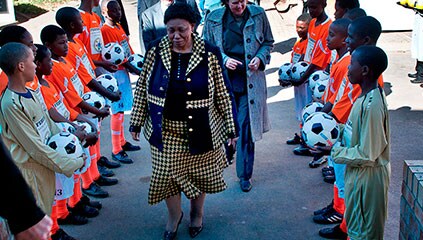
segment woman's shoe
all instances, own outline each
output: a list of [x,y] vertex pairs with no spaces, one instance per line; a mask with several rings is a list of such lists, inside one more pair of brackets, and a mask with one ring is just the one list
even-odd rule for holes
[[183,212],[181,212],[181,216],[177,225],[177,227],[175,231],[173,232],[169,231],[165,231],[163,236],[163,240],[172,240],[176,238],[179,226],[183,218]]
[[203,229],[203,225],[202,225],[198,227],[189,227],[189,235],[192,237],[190,238],[195,238]]

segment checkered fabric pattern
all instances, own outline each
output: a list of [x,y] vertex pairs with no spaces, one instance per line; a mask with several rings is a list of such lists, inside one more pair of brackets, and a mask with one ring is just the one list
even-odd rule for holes
[[210,151],[204,154],[194,155],[190,153],[187,138],[187,123],[183,121],[172,121],[163,119],[163,136],[164,148],[162,152],[153,146],[151,148],[153,172],[150,184],[148,204],[156,204],[165,199],[183,192],[189,199],[195,199],[202,193],[215,193],[220,192],[226,189],[226,185],[223,178],[223,170],[227,165],[223,147],[222,144],[219,149]]
[[136,86],[134,97],[133,108],[131,114],[130,126],[139,126],[139,127],[143,126],[147,117],[147,93],[148,79],[150,78],[154,64],[155,54],[155,46],[147,52],[141,73]]

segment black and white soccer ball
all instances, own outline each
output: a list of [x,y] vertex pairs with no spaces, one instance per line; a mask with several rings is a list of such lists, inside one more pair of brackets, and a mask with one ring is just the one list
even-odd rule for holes
[[101,55],[103,60],[114,64],[117,65],[122,64],[125,59],[125,52],[122,46],[119,44],[115,42],[111,42],[113,43],[109,43],[104,46],[101,51]]
[[308,80],[309,80],[309,86],[311,90],[311,92],[313,92],[317,82],[322,81],[329,80],[329,73],[326,72],[322,70],[318,70],[311,74]]
[[322,98],[324,94],[329,81],[327,80],[323,80],[325,81],[320,81],[316,82],[316,83],[315,87],[313,91],[313,95],[315,99],[322,99]]
[[72,125],[66,122],[56,122],[56,125],[59,127],[60,131],[65,132],[72,133],[72,134],[77,130]]
[[102,86],[111,92],[117,92],[118,90],[118,85],[117,80],[113,75],[109,74],[103,74],[99,76],[96,79]]
[[316,146],[331,146],[337,141],[339,134],[339,129],[337,123],[335,119],[329,115],[323,112],[316,112],[308,117],[305,121],[301,132],[303,139],[308,146],[312,148]]
[[58,152],[61,156],[66,156],[72,158],[76,158],[80,157],[84,153],[81,145],[77,137],[71,133],[67,132],[61,132],[55,135],[54,135],[48,140],[47,145]]
[[291,81],[293,82],[297,82],[304,74],[307,69],[308,69],[309,65],[307,62],[301,61],[294,64],[291,69]]
[[93,129],[89,123],[80,121],[74,121],[73,123],[77,124],[79,126],[85,126],[85,129],[84,130],[88,133],[92,133],[93,131]]
[[[134,54],[128,57],[128,59],[129,64],[133,65],[132,66],[140,71],[141,71],[144,63],[144,57],[140,54]],[[132,71],[131,73],[133,73]]]
[[301,117],[303,124],[307,118],[314,113],[317,112],[321,111],[324,106],[322,103],[318,102],[312,102],[308,104],[303,108]]
[[[95,92],[86,92],[82,97],[83,100],[87,103],[99,109],[104,108],[106,103],[104,98],[102,96]],[[89,113],[84,110],[83,109],[83,113],[87,114]]]
[[280,67],[278,72],[279,78],[279,80],[286,81],[290,81],[291,79],[291,69],[293,65],[292,63],[285,63]]

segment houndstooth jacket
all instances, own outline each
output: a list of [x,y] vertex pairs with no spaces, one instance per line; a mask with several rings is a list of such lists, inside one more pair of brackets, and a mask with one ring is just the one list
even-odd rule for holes
[[[237,136],[236,115],[236,110],[229,82],[222,70],[222,57],[218,48],[206,42],[196,35],[193,35],[193,53],[189,61],[185,78],[187,82],[186,120],[188,127],[188,140],[190,152],[195,155],[220,148],[227,139]],[[171,68],[171,41],[166,36],[153,43],[147,53],[141,74],[136,86],[133,109],[131,115],[130,132],[140,132],[144,126],[144,134],[149,143],[161,150],[163,149],[162,130],[163,115]]]

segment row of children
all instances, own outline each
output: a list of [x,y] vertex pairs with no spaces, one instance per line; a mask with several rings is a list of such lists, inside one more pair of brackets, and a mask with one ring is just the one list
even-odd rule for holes
[[[43,28],[40,36],[42,44],[34,44],[30,32],[19,26],[9,26],[0,31],[0,68],[4,71],[0,73],[1,101],[0,123],[3,128],[2,136],[15,161],[32,189],[38,204],[53,220],[52,239],[74,239],[59,228],[59,224],[84,224],[88,222],[87,218],[97,216],[102,206],[100,202],[90,200],[86,195],[102,198],[110,196],[101,186],[117,185],[118,180],[110,177],[115,174],[109,169],[118,167],[123,163],[133,163],[125,151],[140,150],[140,147],[131,144],[124,139],[124,112],[132,108],[132,92],[128,69],[139,74],[138,70],[125,63],[118,66],[102,59],[100,54],[103,45],[112,42],[117,42],[124,47],[126,57],[133,54],[128,38],[119,24],[121,13],[119,4],[114,0],[106,0],[102,2],[102,12],[106,20],[102,27],[99,16],[91,12],[92,8],[99,5],[99,0],[82,0],[79,10],[71,7],[63,7],[56,12],[56,21],[59,26],[49,25]],[[47,145],[49,138],[61,131],[69,131],[77,136],[84,148],[86,154],[72,158],[68,156],[60,155]],[[112,161],[101,155],[100,148],[100,134],[101,120],[109,115],[110,109],[112,113],[111,123],[112,141]],[[92,90],[111,101],[111,108],[106,106],[99,109],[89,104],[83,99],[83,95]],[[119,91],[112,92],[103,87],[96,79],[97,75],[111,73],[117,79]],[[82,178],[82,187],[79,179]]]
[[[335,7],[335,22],[331,20],[325,12],[326,0],[308,0],[308,7],[311,18],[305,13],[297,19],[297,33],[301,39],[294,45],[291,62],[305,61],[309,65],[300,78],[295,81],[280,81],[282,86],[289,84],[294,85],[296,109],[298,120],[301,120],[301,110],[312,101],[320,101],[324,106],[318,110],[327,114],[338,122],[340,131],[338,140],[334,145],[322,146],[307,146],[299,133],[294,138],[287,141],[288,144],[302,144],[293,151],[299,155],[313,156],[313,160],[309,163],[310,167],[317,167],[329,160],[328,166],[321,169],[326,182],[334,182],[333,201],[325,208],[315,211],[313,219],[316,223],[327,224],[339,223],[334,227],[320,230],[319,235],[328,239],[383,239],[384,225],[387,213],[387,193],[390,175],[389,150],[390,146],[389,133],[389,120],[383,86],[382,72],[387,68],[387,56],[381,49],[375,46],[382,30],[379,22],[374,18],[366,15],[364,10],[360,8],[358,1],[336,0]],[[319,70],[324,70],[330,73],[322,100],[313,98],[308,85],[310,75]]]

